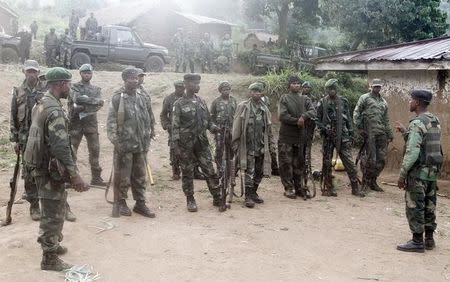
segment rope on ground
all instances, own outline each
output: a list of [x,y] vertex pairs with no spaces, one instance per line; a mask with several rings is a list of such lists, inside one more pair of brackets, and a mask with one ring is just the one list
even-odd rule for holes
[[66,272],[65,277],[65,282],[92,282],[97,280],[101,278],[98,272],[94,273],[93,267],[85,264],[86,265],[76,266],[76,265],[65,271]]

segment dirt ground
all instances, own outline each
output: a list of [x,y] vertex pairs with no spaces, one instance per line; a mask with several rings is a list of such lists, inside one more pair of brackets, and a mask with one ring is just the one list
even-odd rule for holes
[[[69,201],[78,218],[76,223],[65,223],[63,244],[70,249],[64,257],[66,261],[77,265],[90,264],[100,273],[103,281],[356,281],[450,281],[450,199],[438,197],[438,228],[436,236],[437,248],[424,254],[409,254],[396,251],[395,246],[411,238],[404,214],[403,193],[395,187],[383,186],[385,193],[371,193],[364,199],[352,197],[345,176],[341,172],[337,178],[339,198],[317,197],[309,201],[287,199],[282,194],[283,189],[278,176],[263,180],[260,195],[267,201],[253,209],[244,208],[242,199],[238,199],[226,213],[219,213],[211,204],[211,198],[203,181],[195,181],[196,196],[199,207],[198,213],[187,213],[180,181],[171,181],[166,134],[158,124],[157,140],[153,142],[149,156],[156,184],[147,190],[148,203],[157,213],[156,219],[149,219],[136,215],[114,219],[110,218],[111,206],[105,202],[103,191],[94,189],[82,194],[69,190]],[[13,225],[0,228],[0,281],[63,281],[63,274],[41,271],[39,267],[41,252],[36,240],[38,232],[38,222],[30,221],[27,202],[13,206]],[[18,67],[0,65],[0,86],[4,102],[0,104],[0,124],[4,133],[9,121],[10,88],[22,80]],[[173,72],[147,76],[146,86],[151,90],[155,114],[159,118],[163,97],[172,92],[171,82],[182,76]],[[242,84],[252,78],[238,75],[204,75],[200,94],[210,103],[215,96],[217,83],[226,78],[235,84]],[[101,162],[104,168],[103,177],[108,179],[112,161],[112,147],[106,136],[105,124],[107,111],[106,107],[99,112],[101,144]],[[94,75],[93,83],[102,87],[105,99],[109,100],[113,89],[120,85],[120,73],[100,72]],[[11,168],[0,171],[0,217],[4,216],[9,191],[8,182],[12,172]],[[79,167],[86,180],[90,180],[86,146],[83,140],[79,153]],[[97,233],[105,218],[114,224],[114,229]],[[387,171],[381,180],[389,182],[396,182],[396,171]],[[315,146],[314,161],[316,167],[319,163],[319,146]],[[22,182],[19,186],[18,197],[24,191]],[[448,190],[448,182],[441,185]],[[134,202],[128,199],[129,206]]]

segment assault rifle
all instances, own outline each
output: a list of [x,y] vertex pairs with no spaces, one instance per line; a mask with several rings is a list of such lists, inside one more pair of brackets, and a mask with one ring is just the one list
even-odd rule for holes
[[17,155],[16,160],[16,164],[15,164],[13,176],[10,181],[10,189],[11,187],[10,193],[10,197],[7,205],[5,221],[3,222],[2,222],[1,226],[5,226],[11,224],[12,220],[11,214],[12,210],[12,207],[14,203],[17,190],[17,183],[20,170],[20,151],[15,154]]
[[[230,208],[230,204],[232,201],[234,191],[235,181],[235,168],[232,150],[231,141],[231,130],[230,125],[228,120],[221,129],[222,138],[221,143],[223,149],[222,160],[221,174],[220,181],[220,200],[219,211],[223,212]],[[228,197],[228,203],[227,200],[227,195]]]

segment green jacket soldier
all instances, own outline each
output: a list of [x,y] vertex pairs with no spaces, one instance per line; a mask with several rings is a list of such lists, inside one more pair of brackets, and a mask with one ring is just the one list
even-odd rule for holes
[[145,192],[147,179],[147,153],[149,148],[151,136],[151,120],[148,107],[148,98],[138,91],[138,75],[139,71],[135,68],[127,68],[122,73],[122,78],[124,82],[124,88],[117,91],[113,94],[109,108],[107,123],[107,130],[108,138],[114,146],[114,182],[118,187],[119,193],[118,202],[120,215],[127,216],[131,216],[131,211],[128,207],[126,201],[128,188],[131,186],[133,197],[136,202],[133,211],[146,217],[154,218],[155,214],[146,206]]
[[68,131],[68,120],[61,103],[60,99],[66,99],[70,92],[70,86],[71,74],[64,68],[55,67],[49,70],[46,74],[49,90],[36,104],[32,112],[32,121],[24,156],[26,165],[32,175],[37,186],[42,211],[38,241],[41,245],[43,252],[43,257],[41,263],[41,270],[61,271],[72,267],[58,258],[58,256],[67,252],[67,248],[59,245],[63,238],[62,232],[65,214],[67,194],[64,183],[70,182],[73,188],[79,192],[87,191],[88,187],[78,173],[77,167],[73,159]]
[[77,31],[79,24],[79,17],[78,13],[74,10],[73,9],[70,17],[69,20],[69,27],[70,33],[69,33],[71,37],[72,38],[76,40],[77,38]]
[[[305,168],[303,171],[303,175],[304,179],[306,179],[308,171],[311,171],[312,167],[312,157],[311,153],[314,136],[316,125],[315,119],[309,119],[305,121],[305,133],[306,137],[305,160]],[[310,81],[304,81],[302,85],[302,95],[304,95],[311,99],[312,104],[314,108],[316,108],[318,100],[313,96],[312,92],[312,85]]]
[[195,66],[196,46],[192,34],[192,32],[188,32],[186,37],[183,43],[184,45],[183,49],[184,53],[183,58],[183,63],[182,65],[184,74],[186,72],[186,68],[189,63],[189,68],[191,73],[195,73]]
[[89,40],[95,40],[95,34],[97,33],[98,29],[98,23],[95,17],[94,18],[94,13],[90,13],[90,17],[86,20],[85,24],[86,34],[86,39]]
[[63,66],[67,68],[70,66],[71,52],[71,46],[73,42],[73,40],[69,33],[69,29],[66,28],[64,34],[60,36],[59,43],[59,58],[60,62]]
[[91,80],[93,76],[93,67],[89,64],[84,64],[79,69],[81,81],[73,84],[71,93],[68,100],[69,117],[70,117],[69,129],[71,142],[76,156],[83,135],[86,139],[89,155],[89,161],[91,168],[91,185],[107,186],[101,176],[102,169],[99,162],[100,145],[99,140],[97,113],[103,106],[104,102],[101,96],[101,88],[91,84]]
[[[13,89],[11,105],[10,130],[10,141],[15,143],[15,151],[23,156],[27,142],[30,128],[31,126],[31,114],[34,106],[42,97],[46,91],[44,83],[40,82],[38,78],[40,71],[39,64],[33,60],[28,60],[24,62],[23,71],[25,79],[21,85]],[[28,170],[23,167],[22,172],[22,176],[24,180],[26,199],[30,204],[30,215],[32,219],[36,221],[40,219],[40,213],[38,193],[36,185]]]
[[189,212],[197,212],[197,207],[194,195],[194,169],[197,162],[205,175],[208,188],[213,198],[213,206],[219,206],[220,202],[220,198],[218,186],[218,179],[213,166],[211,153],[209,147],[209,143],[206,130],[216,133],[218,129],[212,122],[206,103],[203,99],[196,95],[200,89],[200,84],[201,76],[197,74],[185,74],[184,81],[186,92],[184,96],[179,99],[174,103],[172,117],[172,140],[174,148],[175,156],[180,158],[182,174],[182,188],[184,193],[187,198],[187,208]]
[[[431,250],[435,248],[435,243],[433,234],[437,227],[436,220],[436,201],[437,179],[443,163],[443,157],[441,143],[441,128],[439,119],[427,110],[432,98],[432,93],[425,90],[414,90],[411,94],[411,99],[409,103],[409,111],[415,113],[416,117],[411,120],[407,129],[399,123],[396,128],[402,133],[406,142],[406,146],[405,153],[400,171],[398,183],[399,188],[405,190],[406,210],[406,214],[411,232],[413,233],[413,239],[404,244],[397,246],[397,250],[409,252],[418,252],[423,253],[424,249]],[[423,237],[423,233],[425,233],[425,243]]]
[[228,66],[231,66],[233,57],[233,42],[230,36],[230,34],[225,34],[224,38],[221,44],[221,49],[222,55],[226,57],[228,61]]
[[316,112],[310,99],[305,95],[300,95],[301,85],[301,81],[299,77],[295,75],[289,78],[289,83],[290,93],[284,95],[280,98],[278,111],[279,119],[281,123],[280,128],[278,144],[278,153],[280,172],[280,178],[285,190],[284,195],[289,198],[294,199],[298,196],[305,198],[309,197],[303,184],[303,173],[305,161],[305,150],[307,145],[306,130],[305,126],[307,120],[314,120],[316,117]]
[[207,71],[211,73],[212,71],[212,65],[214,54],[214,45],[212,41],[210,39],[210,35],[209,33],[205,33],[203,38],[201,42],[200,43],[200,51],[201,69],[203,74]]
[[356,196],[364,197],[364,195],[360,190],[358,182],[356,167],[352,159],[351,149],[353,133],[352,119],[347,99],[337,95],[337,85],[338,81],[335,79],[329,79],[325,86],[327,95],[319,101],[317,109],[317,124],[320,129],[323,140],[323,160],[322,171],[324,184],[324,188],[322,192],[322,196],[337,196],[332,179],[332,163],[333,153],[335,149],[344,164],[346,171],[351,183],[352,190],[352,194]]
[[265,103],[261,99],[264,88],[264,84],[256,82],[250,85],[249,90],[250,99],[240,103],[237,107],[233,124],[232,145],[238,162],[238,166],[241,171],[245,173],[245,206],[252,209],[256,203],[260,204],[264,202],[257,193],[260,184],[263,177],[270,177],[271,169],[271,165],[270,148],[272,143],[271,114]]
[[[224,146],[225,142],[229,142],[231,145],[231,129],[232,131],[233,120],[237,105],[237,100],[232,96],[230,96],[231,90],[231,84],[226,81],[219,83],[218,91],[222,94],[212,102],[210,111],[211,115],[211,119],[214,124],[221,130],[215,134],[215,139],[216,143],[215,150],[215,158],[216,166],[218,170],[220,175],[222,174],[222,158],[224,154]],[[228,136],[224,136],[225,131],[229,132]],[[229,153],[232,155],[232,152]]]
[[30,26],[30,30],[33,36],[34,41],[37,37],[38,26],[36,21],[34,20]]
[[382,188],[378,186],[377,179],[384,168],[386,158],[388,143],[393,140],[393,134],[389,124],[388,109],[388,105],[384,98],[380,95],[381,88],[383,84],[380,79],[374,79],[371,86],[372,92],[365,94],[360,97],[354,111],[354,124],[365,140],[365,148],[363,148],[363,155],[361,158],[361,167],[363,174],[363,189],[369,188],[375,191],[383,192]]
[[59,41],[57,36],[55,33],[55,28],[51,28],[49,33],[45,35],[44,42],[44,47],[46,55],[46,63],[48,67],[53,67],[56,63],[56,58],[58,51]]
[[178,28],[176,33],[173,37],[171,41],[171,43],[174,49],[175,57],[175,72],[179,72],[179,67],[183,64],[184,58],[184,39],[183,30],[182,28]]
[[163,103],[162,110],[160,116],[160,121],[163,129],[168,132],[168,145],[170,148],[170,164],[172,168],[172,174],[173,172],[172,179],[175,180],[179,180],[181,176],[180,160],[174,153],[174,148],[172,144],[172,112],[174,103],[183,96],[185,89],[183,80],[178,80],[174,82],[175,91],[168,96],[164,98]]
[[25,29],[21,31],[16,36],[20,38],[19,47],[19,53],[21,61],[21,63],[23,63],[27,60],[29,59],[31,46],[32,42],[32,34],[26,30]]

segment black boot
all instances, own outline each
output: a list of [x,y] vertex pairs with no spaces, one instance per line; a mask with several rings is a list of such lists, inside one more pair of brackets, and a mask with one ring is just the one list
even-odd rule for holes
[[93,176],[90,183],[92,185],[106,187],[107,185],[107,184],[102,178],[100,175],[95,175],[97,176]]
[[213,198],[213,206],[218,207],[220,206],[221,202],[221,200],[220,195],[214,195]]
[[374,191],[380,192],[384,192],[384,191],[377,183],[376,179],[374,178],[370,180],[370,189]]
[[119,211],[120,215],[126,216],[130,216],[133,214],[127,205],[127,204],[125,199],[121,199],[123,200],[119,200]]
[[414,233],[413,235],[413,239],[404,244],[400,245],[397,246],[397,250],[407,252],[415,252],[422,253],[426,250],[424,248],[423,237],[423,233]]
[[67,253],[68,251],[67,247],[66,247],[59,245],[56,251],[57,256],[58,255],[63,255]]
[[426,230],[425,233],[425,239],[424,243],[426,251],[427,250],[433,250],[435,247],[435,242],[433,236],[434,230]]
[[56,253],[44,253],[42,258],[41,265],[41,270],[60,271],[58,272],[63,271],[68,269],[72,267],[72,265],[66,263],[62,260],[60,259]]
[[365,197],[365,196],[364,192],[362,192],[359,186],[358,181],[351,181],[351,183],[352,195],[360,197]]
[[41,214],[39,204],[39,200],[37,199],[35,200],[33,200],[30,204],[30,216],[33,221],[39,221],[41,217]]
[[284,196],[291,199],[296,199],[297,195],[296,196],[296,192],[294,188],[287,188],[286,190],[285,188]]
[[195,199],[193,195],[189,195],[191,196],[187,196],[187,210],[190,212],[197,212],[198,209],[196,203]]
[[245,203],[244,203],[246,207],[250,208],[254,208],[255,204],[255,203],[252,197],[253,189],[252,187],[245,187]]
[[139,214],[145,217],[154,218],[155,218],[156,215],[149,209],[145,203],[145,201],[137,201],[133,209],[134,212]]
[[253,201],[257,204],[263,204],[264,202],[264,200],[260,197],[259,196],[257,193],[258,187],[260,185],[255,185],[253,190],[252,197]]

